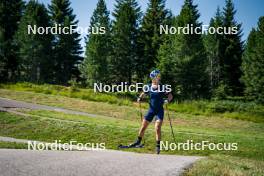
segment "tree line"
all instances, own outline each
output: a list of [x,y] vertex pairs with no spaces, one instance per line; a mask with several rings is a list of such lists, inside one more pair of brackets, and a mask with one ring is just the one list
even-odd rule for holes
[[1,0],[0,12],[1,16],[1,23],[0,34],[1,48],[0,52],[1,58],[0,64],[1,82],[12,81],[24,81],[42,83],[49,83],[66,84],[72,78],[70,77],[79,75],[78,64],[80,64],[83,58],[79,55],[83,52],[80,43],[80,36],[77,32],[69,35],[63,34],[54,35],[48,34],[43,35],[39,34],[28,34],[28,25],[32,26],[49,27],[57,25],[61,25],[63,27],[67,27],[78,23],[71,7],[69,1],[56,0],[52,0],[47,9],[43,4],[38,3],[38,1],[31,0],[26,4],[21,0]]
[[[1,82],[20,81],[25,81],[42,83],[67,84],[73,77],[89,86],[94,83],[117,84],[121,82],[149,82],[148,75],[151,70],[156,68],[161,71],[163,83],[172,85],[175,96],[179,99],[194,99],[215,97],[224,99],[228,96],[244,96],[252,100],[264,102],[264,82],[263,31],[264,17],[260,17],[257,28],[252,30],[246,43],[241,39],[242,33],[242,25],[235,20],[236,11],[232,0],[227,0],[223,9],[217,8],[215,15],[211,18],[210,27],[237,27],[239,33],[233,34],[193,34],[161,35],[159,30],[161,24],[175,27],[186,26],[191,24],[195,27],[201,27],[202,23],[199,20],[200,14],[196,4],[191,0],[185,0],[179,15],[175,16],[165,6],[165,0],[149,0],[146,12],[142,12],[136,0],[116,0],[115,7],[111,17],[104,0],[99,0],[90,21],[90,32],[87,36],[84,58],[81,57],[82,49],[80,45],[80,36],[77,32],[69,35],[64,34],[52,35],[27,35],[27,25],[35,25],[45,27],[57,25],[70,26],[78,23],[68,0],[52,0],[48,8],[34,0],[29,1],[26,5],[22,0],[1,0],[0,12],[1,16],[0,39],[0,53],[1,59],[0,64]],[[105,27],[105,34],[94,34],[91,29]]]

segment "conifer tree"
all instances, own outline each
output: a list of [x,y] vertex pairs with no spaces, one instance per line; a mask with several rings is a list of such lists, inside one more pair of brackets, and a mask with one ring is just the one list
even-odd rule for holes
[[111,46],[110,39],[111,41],[110,30],[110,26],[109,11],[108,11],[104,0],[99,0],[96,8],[91,19],[90,25],[90,29],[86,46],[86,50],[85,57],[84,61],[81,66],[81,71],[82,75],[85,79],[90,85],[96,82],[106,83],[108,79],[108,60],[111,50]]
[[19,80],[23,81],[36,82],[52,82],[53,78],[53,60],[51,52],[52,36],[50,33],[46,34],[46,33],[41,34],[37,32],[34,34],[32,30],[28,31],[28,25],[32,28],[36,27],[37,28],[42,27],[46,28],[51,26],[50,21],[47,10],[43,4],[39,4],[36,0],[32,0],[28,2],[25,11],[25,13],[22,18],[17,32],[15,38],[16,43],[18,43],[19,48],[18,52],[19,64],[18,68],[19,72]]
[[160,35],[160,25],[163,25],[165,28],[165,25],[170,25],[172,16],[170,11],[165,8],[165,0],[150,0],[145,14],[143,18],[140,30],[140,36],[139,40],[140,48],[140,57],[141,61],[138,65],[137,70],[138,68],[138,75],[139,77],[143,77],[143,75],[147,75],[151,69],[155,68],[158,61],[157,54],[158,56],[158,51],[164,40],[164,35]]
[[[199,34],[186,34],[180,33],[172,36],[169,42],[166,42],[159,52],[160,60],[159,68],[161,69],[162,73],[167,72],[167,77],[170,77],[171,80],[166,80],[173,85],[175,91],[181,92],[181,98],[186,99],[193,99],[203,97],[208,95],[208,79],[206,71],[206,56],[205,51],[202,40],[202,36]],[[200,16],[197,9],[197,5],[194,5],[192,0],[185,0],[185,1],[179,16],[175,20],[175,26],[185,27],[186,26],[201,27],[201,24],[198,20],[199,16]],[[163,51],[165,47],[167,51]],[[169,72],[166,71],[169,70]]]
[[112,82],[117,82],[115,83],[123,82],[127,82],[131,83],[134,72],[135,66],[134,64],[138,57],[137,50],[138,32],[140,16],[141,16],[140,8],[135,0],[118,0],[113,14],[114,17],[112,33],[113,49],[113,53],[111,56],[109,68]]
[[[212,34],[208,33],[204,38],[204,43],[206,50],[208,60],[208,64],[207,69],[209,75],[210,81],[210,88],[211,94],[218,87],[220,83],[222,78],[223,60],[223,35],[221,34],[216,33]],[[216,29],[223,26],[223,17],[221,13],[220,9],[218,6],[215,16],[211,19],[209,27],[212,27]]]
[[[78,66],[81,62],[82,58],[80,55],[82,53],[80,43],[79,45],[80,39],[80,34],[78,34],[76,30],[72,34],[58,33],[60,34],[55,35],[54,49],[55,69],[56,72],[55,75],[56,82],[60,84],[66,84],[72,77],[76,77],[78,72]],[[49,10],[53,25],[53,26],[57,25],[63,28],[66,27],[74,29],[78,28],[77,27],[78,22],[75,18],[77,17],[73,14],[73,10],[70,6],[70,0],[52,0],[49,6]]]
[[18,28],[18,24],[21,17],[24,6],[24,4],[22,0],[0,0],[0,81],[14,81],[14,80],[16,76],[17,68],[17,59],[16,52],[17,48],[13,40],[14,39],[14,35]]
[[252,98],[257,101],[261,103],[264,103],[264,69],[263,71],[264,65],[264,16],[263,16],[259,18],[258,26],[257,29],[252,29],[248,38],[246,47],[245,51],[243,55],[242,69],[243,73],[242,80],[246,86],[245,93]]
[[241,40],[242,33],[241,28],[241,24],[238,24],[235,19],[235,15],[236,11],[233,4],[232,0],[226,0],[226,4],[223,12],[224,14],[223,22],[223,26],[226,28],[237,28],[237,33],[233,34],[225,34],[224,37],[224,48],[223,52],[224,54],[223,58],[224,58],[222,69],[223,67],[223,81],[231,90],[231,95],[241,95],[241,94],[243,90],[243,86],[239,80],[241,76],[241,68],[240,70],[241,65],[242,59],[241,59],[243,51],[243,43]]

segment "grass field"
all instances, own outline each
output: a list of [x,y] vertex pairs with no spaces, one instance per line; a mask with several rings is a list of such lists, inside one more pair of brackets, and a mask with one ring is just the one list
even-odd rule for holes
[[21,143],[12,142],[8,142],[0,141],[0,148],[16,149],[26,149],[28,147],[27,144]]
[[[20,90],[13,88],[4,88],[0,89],[0,97],[2,97],[35,103],[61,107],[74,110],[87,112],[100,115],[97,117],[91,117],[76,115],[70,115],[58,112],[39,110],[26,110],[22,109],[18,110],[26,115],[23,116],[4,112],[0,112],[0,136],[6,136],[24,139],[29,139],[49,142],[53,142],[58,139],[65,143],[72,139],[82,143],[91,142],[98,143],[105,142],[108,149],[116,149],[119,144],[126,144],[132,142],[136,138],[139,125],[139,115],[138,106],[132,102],[130,98],[127,99],[128,104],[117,103],[101,101],[85,100],[79,97],[73,98],[72,97],[58,94],[47,94],[42,92],[38,93],[31,90]],[[170,114],[173,120],[173,124],[177,142],[185,142],[192,139],[194,142],[209,141],[215,143],[238,143],[238,151],[214,151],[207,150],[201,151],[193,150],[185,151],[181,150],[169,151],[162,151],[162,154],[169,154],[192,155],[207,156],[207,158],[201,160],[194,164],[195,165],[184,173],[189,176],[197,175],[264,175],[264,125],[258,116],[256,120],[252,120],[250,116],[242,120],[240,116],[244,112],[229,112],[230,114],[237,113],[238,119],[223,116],[228,112],[221,113],[209,113],[205,114],[199,113],[192,113],[176,110],[172,110]],[[146,147],[142,149],[130,149],[127,151],[132,151],[148,153],[153,153],[155,145],[154,134],[154,126],[151,125],[146,134]],[[172,142],[170,127],[166,118],[163,128],[163,140]],[[11,148],[18,144],[0,143],[0,147],[5,148]],[[18,148],[24,146],[19,144]],[[174,108],[174,103],[170,108]],[[146,103],[143,107],[147,107]]]
[[184,175],[189,176],[212,176],[216,175],[220,176],[262,176],[263,174],[264,162],[256,160],[238,157],[236,157],[225,155],[210,155],[208,158],[201,160],[194,164],[194,166],[190,169],[186,171]]
[[[172,111],[178,112],[186,114],[199,115],[209,116],[214,115],[230,118],[238,119],[256,122],[264,122],[264,105],[259,105],[253,102],[247,102],[246,100],[242,100],[232,101],[234,100],[216,101],[201,100],[197,101],[186,101],[179,103],[171,103],[168,108]],[[75,87],[69,87],[54,85],[42,84],[44,85],[38,85],[30,83],[17,83],[15,84],[0,84],[0,88],[5,89],[17,91],[31,92],[38,93],[42,93],[48,95],[57,95],[65,97],[69,97],[84,100],[95,102],[105,102],[111,104],[115,104],[121,106],[134,106],[135,104],[137,93],[95,93],[93,89],[84,89]],[[143,107],[147,107],[147,103],[143,103]]]

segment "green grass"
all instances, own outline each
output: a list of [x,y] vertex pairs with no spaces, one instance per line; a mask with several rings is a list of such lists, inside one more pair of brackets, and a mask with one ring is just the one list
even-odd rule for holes
[[[135,106],[119,106],[115,104],[111,104],[102,102],[96,102],[80,100],[75,98],[70,98],[61,96],[49,95],[37,93],[5,90],[0,90],[0,97],[4,97],[19,100],[35,103],[54,106],[61,107],[74,110],[87,112],[95,114],[102,115],[119,119],[134,121],[138,123],[140,119],[139,114],[139,108]],[[189,128],[190,130],[195,129],[195,132],[204,132],[208,133],[210,132],[222,134],[223,132],[230,133],[231,130],[233,134],[234,133],[243,133],[243,129],[248,129],[248,132],[243,135],[251,134],[255,134],[259,133],[258,129],[262,130],[263,125],[245,121],[240,121],[227,118],[223,118],[220,116],[207,116],[187,114],[183,113],[171,112],[170,115],[178,129],[185,130]],[[252,124],[254,124],[255,128],[251,128]],[[165,123],[167,123],[167,116],[165,119]],[[146,109],[143,109],[143,113],[145,113]]]
[[201,160],[194,164],[194,166],[185,172],[184,176],[260,176],[264,175],[264,161],[261,161],[252,159],[248,159],[239,157],[235,157],[224,155],[212,155],[207,158]]
[[100,93],[96,92],[95,93],[93,89],[87,89],[75,88],[57,85],[53,85],[47,84],[40,85],[29,83],[18,83],[14,84],[0,84],[0,88],[19,91],[26,91],[38,93],[42,93],[50,95],[58,95],[68,97],[75,98],[92,101],[101,102],[105,102],[113,104],[124,105],[131,105],[132,103],[131,99],[135,99],[136,95],[129,93]]
[[[195,115],[212,116],[222,116],[222,117],[238,119],[249,121],[258,122],[264,123],[264,106],[257,104],[253,102],[244,102],[241,100],[233,101],[235,100],[216,101],[201,100],[197,101],[186,101],[179,103],[173,103],[169,104],[169,109],[172,111],[182,113]],[[49,85],[47,84],[39,85],[28,83],[17,83],[15,84],[0,84],[0,88],[14,91],[18,91],[38,93],[43,93],[41,94],[60,96],[74,98],[88,101],[97,102],[103,102],[111,104],[115,104],[121,106],[128,106],[130,107],[137,106],[134,102],[136,99],[136,93],[94,93],[93,89],[85,89],[61,86],[57,85]],[[143,103],[143,107],[147,108],[147,103]]]
[[[0,135],[24,139],[29,139],[50,142],[57,140],[61,140],[64,142],[68,142],[72,139],[82,143],[89,142],[96,142],[98,143],[105,142],[108,149],[115,149],[120,143],[125,144],[134,141],[137,135],[139,125],[138,122],[113,118],[106,119],[105,117],[90,117],[75,115],[69,115],[57,112],[47,111],[25,111],[23,112],[31,115],[26,117],[2,112],[0,114]],[[239,151],[212,151],[208,150],[200,151],[193,150],[187,151],[178,150],[172,151],[164,151],[161,153],[168,154],[197,155],[206,156],[213,154],[223,154],[251,158],[257,158],[264,161],[264,151],[262,151],[264,142],[263,133],[263,128],[257,129],[258,134],[251,133],[253,126],[248,128],[249,133],[247,135],[234,132],[224,132],[220,133],[211,129],[209,133],[208,130],[197,130],[194,128],[179,128],[174,126],[177,142],[185,142],[188,140],[193,140],[194,142],[209,141],[215,143],[223,142],[228,143],[238,142]],[[147,143],[145,148],[137,151],[142,152],[153,153],[155,145],[154,132],[154,126],[151,125],[146,134]],[[163,128],[163,140],[172,142],[169,125],[165,124]]]
[[0,141],[0,148],[11,149],[27,149],[27,144],[21,143],[12,142]]
[[216,115],[224,117],[229,118],[239,119],[248,121],[264,123],[264,106],[260,105],[257,104],[253,102],[231,101],[232,100],[212,101],[204,100],[200,100],[198,101],[185,101],[178,104],[173,103],[169,106],[170,110],[172,110],[176,112],[186,113],[196,115],[204,115],[208,116],[212,115]]
[[[134,140],[139,126],[138,122],[110,117],[89,117],[85,116],[64,114],[59,112],[45,111],[36,111],[22,110],[27,116],[16,115],[4,112],[0,112],[0,136],[7,136],[22,139],[28,139],[49,142],[53,142],[60,139],[63,142],[69,142],[71,139],[81,143],[98,143],[105,142],[108,149],[117,149],[117,145],[122,143],[126,144]],[[196,142],[200,142],[204,140],[208,140],[215,143],[224,142],[238,142],[238,151],[211,151],[207,150],[201,151],[177,151],[162,151],[162,154],[170,154],[193,155],[208,156],[208,158],[203,159],[194,164],[194,166],[185,172],[185,175],[191,176],[210,175],[214,176],[221,175],[250,175],[263,175],[264,153],[263,148],[264,140],[263,136],[264,132],[262,124],[252,122],[246,127],[244,121],[234,120],[239,124],[234,129],[230,128],[229,131],[219,131],[214,128],[202,131],[196,127],[188,128],[183,125],[179,128],[173,124],[177,142],[186,142],[187,139]],[[146,134],[146,146],[142,149],[128,149],[127,151],[150,153],[154,153],[155,142],[154,139],[154,127],[151,125]],[[26,148],[25,144],[9,143],[0,143],[0,148]],[[171,141],[170,129],[167,123],[163,127],[163,140]],[[226,120],[233,120],[231,119],[223,119]],[[197,132],[193,134],[189,133]]]
[[0,97],[8,98],[27,102],[40,104],[53,106],[60,107],[73,110],[86,112],[91,113],[108,116],[117,117],[115,118],[133,119],[138,120],[139,118],[139,114],[136,108],[135,107],[137,106],[122,106],[115,104],[110,104],[106,102],[98,102],[82,100],[75,98],[66,97],[57,95],[49,95],[40,93],[28,92],[15,91],[9,90],[0,89]]
[[[139,126],[139,116],[138,105],[132,101],[133,99],[131,95],[102,94],[95,94],[90,90],[82,89],[72,90],[72,88],[62,87],[58,88],[57,93],[55,90],[57,86],[47,85],[22,84],[1,85],[0,96],[1,97],[54,106],[80,111],[98,114],[98,117],[91,117],[76,115],[70,115],[59,112],[46,111],[40,110],[18,110],[28,116],[17,115],[3,112],[0,112],[0,136],[5,136],[49,142],[54,142],[54,140],[60,140],[65,143],[72,139],[82,143],[91,142],[105,142],[108,149],[117,149],[117,145],[130,143],[135,140]],[[177,142],[185,142],[192,139],[195,143],[207,140],[214,143],[224,142],[229,143],[238,142],[238,151],[212,151],[208,150],[200,151],[191,150],[187,151],[162,151],[162,154],[196,155],[209,157],[196,162],[190,169],[185,172],[185,175],[192,176],[207,175],[211,176],[224,175],[264,175],[264,152],[263,148],[264,144],[264,135],[263,106],[248,102],[246,103],[238,101],[188,101],[178,104],[172,103],[169,107]],[[146,146],[142,149],[130,149],[126,151],[153,153],[155,148],[154,129],[153,123],[146,132]],[[163,140],[172,142],[171,137],[171,133],[168,121],[166,116],[162,130]],[[3,148],[12,148],[12,143],[4,144],[0,142],[0,147],[7,145]],[[143,113],[146,111],[147,105],[146,102],[143,106]],[[109,95],[113,100],[106,101]],[[83,98],[86,93],[88,98]]]

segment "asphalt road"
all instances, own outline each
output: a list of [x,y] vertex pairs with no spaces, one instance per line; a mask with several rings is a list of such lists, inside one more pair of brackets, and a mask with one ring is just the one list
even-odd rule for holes
[[30,103],[25,102],[21,101],[14,100],[3,98],[0,97],[0,108],[3,109],[21,108],[37,110],[48,110],[62,112],[70,114],[81,115],[92,117],[97,117],[98,115],[88,113],[84,112],[75,111],[61,108],[57,107],[48,106],[46,105],[42,105]]
[[[179,175],[201,157],[189,156],[166,155],[144,154],[111,150],[97,151],[36,151],[28,150],[6,149],[0,149],[0,175],[3,176],[60,176],[60,175],[67,176],[140,176],[162,176]],[[91,116],[92,114],[69,110],[48,106],[39,105],[1,98],[0,99],[0,106],[1,110],[12,108],[19,108],[42,109],[60,111],[72,114],[79,114]],[[2,138],[7,141],[27,142],[24,140],[19,140],[8,138]]]
[[35,175],[48,176],[88,176],[173,176],[178,175],[182,172],[184,168],[188,167],[200,157],[177,156],[145,154],[141,154],[129,152],[113,151],[108,150],[104,151],[34,151],[10,149],[0,149],[0,172],[1,176],[31,176]]

